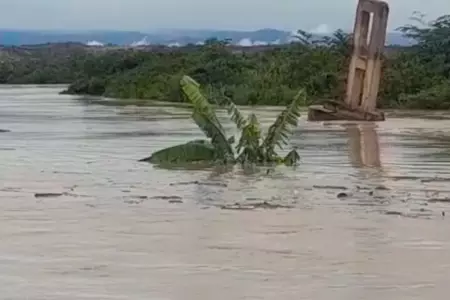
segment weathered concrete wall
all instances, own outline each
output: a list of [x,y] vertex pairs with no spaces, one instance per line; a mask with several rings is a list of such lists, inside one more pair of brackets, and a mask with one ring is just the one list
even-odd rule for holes
[[389,10],[387,3],[376,0],[360,0],[357,8],[354,29],[354,50],[349,69],[345,102],[352,108],[369,112],[375,110],[377,101],[381,72],[382,55],[385,45],[387,25]]

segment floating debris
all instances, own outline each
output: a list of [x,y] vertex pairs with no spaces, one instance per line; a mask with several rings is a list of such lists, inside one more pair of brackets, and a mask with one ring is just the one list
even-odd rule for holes
[[390,190],[390,189],[382,185],[375,187],[375,190]]
[[348,190],[348,188],[344,186],[330,186],[326,185],[324,186],[318,185],[314,185],[313,188],[320,189],[333,189],[344,190]]
[[432,182],[450,182],[450,178],[434,177],[432,178],[427,178],[421,179],[421,182],[425,183]]
[[142,200],[125,200],[124,202],[128,204],[140,204],[144,201]]
[[262,201],[264,202],[249,204],[243,204],[237,203],[230,205],[226,205],[220,206],[221,209],[230,210],[245,210],[264,209],[270,209],[289,208],[293,208],[293,206],[284,205],[278,204],[273,204],[266,201]]
[[148,199],[148,196],[142,195],[129,195],[131,196],[127,196],[128,200],[123,201],[128,204],[139,204],[143,203],[143,201]]
[[59,197],[64,195],[64,193],[36,193],[34,194],[35,198],[50,198]]
[[270,209],[287,208],[293,208],[293,206],[284,205],[278,204],[272,204],[266,201],[262,201],[264,202],[258,203],[252,205],[257,208]]
[[413,209],[410,211],[419,212],[432,212],[432,210],[423,208],[418,208],[420,209]]
[[430,203],[450,203],[450,198],[432,198],[430,199],[426,200]]
[[370,188],[368,187],[362,187],[358,185],[356,186],[356,190],[359,190],[357,191],[362,190],[370,190]]
[[212,186],[227,187],[228,185],[224,183],[205,182],[196,181],[192,181],[190,182],[185,182],[173,183],[169,184],[172,186],[177,185],[201,185]]
[[148,196],[140,195],[133,195],[129,197],[132,198],[144,200],[148,199]]
[[385,211],[384,214],[387,215],[403,216],[405,215],[401,212],[397,211]]
[[174,204],[178,203],[182,203],[184,202],[180,199],[172,199],[168,201],[169,203]]
[[337,193],[337,198],[345,198],[349,196],[347,193],[343,192],[342,192],[338,194]]
[[395,216],[397,216],[407,218],[417,219],[420,218],[430,219],[431,218],[433,214],[431,210],[423,209],[424,208],[420,209],[412,209],[410,213],[397,211],[382,211],[380,212],[386,215]]
[[230,205],[226,205],[220,206],[221,209],[226,210],[254,210],[255,208],[254,206],[242,205],[238,203],[237,203]]
[[176,196],[153,196],[155,197],[151,197],[151,199],[166,200],[170,202],[171,201],[181,201],[182,203],[182,197]]
[[415,176],[394,176],[390,177],[390,179],[395,181],[408,180],[418,180],[418,181],[423,179],[423,178]]

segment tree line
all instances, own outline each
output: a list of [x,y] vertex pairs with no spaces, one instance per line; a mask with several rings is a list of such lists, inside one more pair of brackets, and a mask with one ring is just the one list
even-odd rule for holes
[[[303,31],[298,31],[298,42],[280,46],[269,46],[257,51],[244,50],[228,46],[228,41],[207,40],[203,46],[189,45],[178,49],[146,51],[128,49],[102,51],[95,50],[43,48],[38,51],[0,52],[0,83],[69,83],[66,93],[97,95],[126,99],[131,103],[139,99],[181,102],[179,83],[183,75],[188,75],[201,84],[208,97],[227,96],[240,105],[287,105],[300,88],[305,88],[309,96],[305,101],[304,106],[320,99],[343,99],[350,55],[352,51],[350,36],[339,29],[330,36],[318,40]],[[406,47],[389,47],[385,50],[378,106],[385,108],[450,109],[450,15],[445,15],[427,23],[420,18],[414,18],[415,24],[399,28],[405,36],[415,40],[416,44]]]

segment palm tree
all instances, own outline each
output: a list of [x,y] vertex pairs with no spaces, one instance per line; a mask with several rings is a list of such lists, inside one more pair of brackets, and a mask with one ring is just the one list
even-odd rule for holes
[[181,92],[185,99],[192,104],[193,108],[191,117],[197,125],[204,133],[209,140],[197,140],[160,150],[154,153],[150,157],[140,160],[157,164],[174,163],[184,163],[205,162],[223,164],[278,164],[295,165],[299,160],[299,156],[295,149],[290,152],[283,158],[276,153],[276,148],[282,149],[288,142],[289,136],[297,125],[300,114],[300,108],[306,97],[305,91],[301,90],[294,98],[291,104],[284,109],[269,128],[265,137],[263,138],[257,117],[252,113],[246,119],[230,98],[224,96],[217,100],[218,104],[226,109],[231,119],[242,133],[236,147],[232,148],[235,141],[234,136],[227,137],[224,129],[217,117],[213,108],[205,97],[201,93],[199,84],[189,76],[183,76],[180,82]]

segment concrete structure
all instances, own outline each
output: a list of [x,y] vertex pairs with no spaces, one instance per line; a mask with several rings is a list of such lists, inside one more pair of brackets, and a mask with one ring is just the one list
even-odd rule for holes
[[385,46],[389,8],[387,3],[379,0],[359,0],[356,13],[353,37],[353,52],[349,68],[345,98],[345,102],[338,103],[337,101],[325,101],[325,105],[317,105],[309,107],[308,118],[310,121],[333,120],[349,120],[384,121],[384,113],[376,111],[377,101],[381,75],[382,59]]
[[354,45],[354,50],[349,69],[345,102],[351,108],[367,112],[375,111],[376,107],[378,93],[381,73],[382,55],[384,50],[389,10],[387,3],[376,0],[359,0],[356,14],[353,39]]

